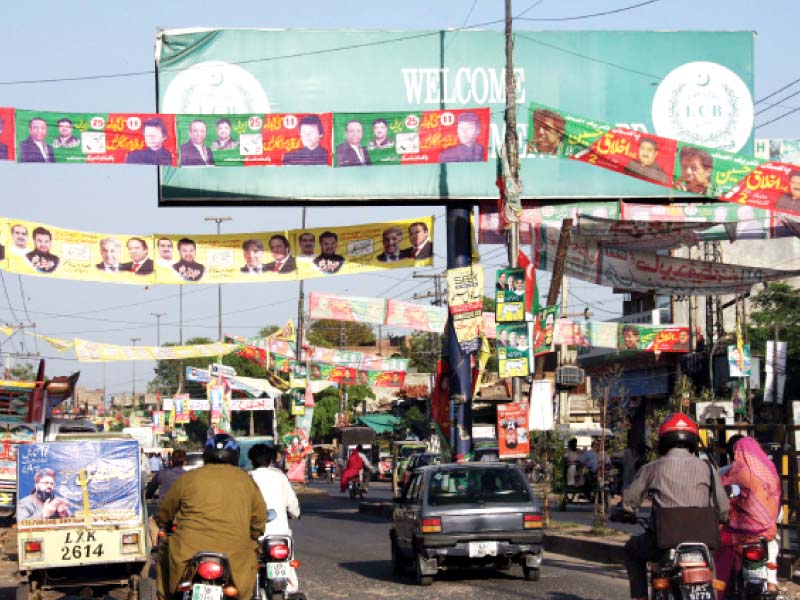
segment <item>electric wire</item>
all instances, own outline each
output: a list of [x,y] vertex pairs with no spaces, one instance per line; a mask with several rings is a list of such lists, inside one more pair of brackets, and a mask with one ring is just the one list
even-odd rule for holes
[[646,0],[646,1],[612,10],[589,14],[567,17],[542,18],[520,17],[513,17],[516,19],[525,21],[548,22],[562,22],[589,19],[602,16],[606,16],[632,10],[661,1],[662,0]]

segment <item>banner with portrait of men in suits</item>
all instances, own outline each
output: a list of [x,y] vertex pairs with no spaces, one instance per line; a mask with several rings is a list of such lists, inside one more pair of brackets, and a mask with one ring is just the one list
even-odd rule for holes
[[175,131],[175,116],[166,114],[120,113],[77,113],[34,111],[17,109],[15,117],[17,161],[29,163],[54,163],[132,164],[167,166],[177,166]]
[[394,268],[431,266],[433,262],[433,218],[429,216],[414,219],[340,227],[213,235],[169,234],[128,235],[99,233],[68,230],[41,223],[0,217],[0,269],[16,273],[70,279],[146,285],[159,284],[247,283],[292,280],[341,274],[352,274]]
[[490,115],[490,108],[470,108],[464,109],[407,112],[333,113],[333,144],[335,148],[334,167],[411,164],[427,164],[461,162],[486,162],[488,154]]
[[176,129],[180,156],[178,165],[182,167],[235,166],[289,166],[331,165],[331,113],[287,113],[280,114],[222,115],[176,115]]
[[7,107],[0,107],[0,160],[8,160],[13,161],[16,159],[15,136],[14,109]]

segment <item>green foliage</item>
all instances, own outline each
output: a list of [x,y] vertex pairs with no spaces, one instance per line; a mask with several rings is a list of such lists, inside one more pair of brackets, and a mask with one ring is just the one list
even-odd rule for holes
[[775,330],[777,326],[779,339],[788,343],[788,356],[796,356],[800,350],[800,291],[782,282],[772,283],[752,298],[751,301],[754,308],[749,316],[748,339],[751,346],[751,353],[757,355],[764,355],[767,340],[774,340]]
[[415,332],[406,337],[406,344],[400,347],[400,352],[402,356],[409,359],[409,367],[421,373],[431,373],[436,371],[436,367],[435,362],[441,338],[442,336],[435,334],[423,332]]
[[354,346],[375,345],[376,339],[372,326],[364,323],[350,322],[326,319],[312,320],[306,331],[306,336],[310,344],[331,348],[337,348],[345,346]]
[[267,337],[282,328],[276,325],[268,325],[259,330],[258,337]]
[[35,381],[36,379],[38,367],[30,363],[20,364],[19,363],[10,368],[10,379],[20,381]]

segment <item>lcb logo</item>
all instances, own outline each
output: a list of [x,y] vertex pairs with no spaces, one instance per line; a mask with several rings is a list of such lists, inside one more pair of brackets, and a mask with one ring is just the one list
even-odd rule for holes
[[737,152],[746,144],[752,133],[754,115],[752,96],[748,87],[738,75],[726,67],[713,62],[693,62],[679,66],[666,76],[656,90],[652,105],[652,120],[657,135],[732,152]]

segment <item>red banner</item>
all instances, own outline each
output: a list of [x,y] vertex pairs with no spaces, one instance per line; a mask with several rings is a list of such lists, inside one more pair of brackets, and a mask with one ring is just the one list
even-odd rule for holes
[[11,108],[0,107],[0,160],[16,160],[15,135],[15,110]]
[[528,424],[528,404],[524,402],[500,404],[497,407],[497,431],[499,454],[501,458],[524,458],[529,454],[530,448]]
[[759,166],[751,172],[728,192],[723,198],[728,201],[760,208],[774,210],[795,215],[800,215],[800,167],[793,165],[774,162],[769,162]]

